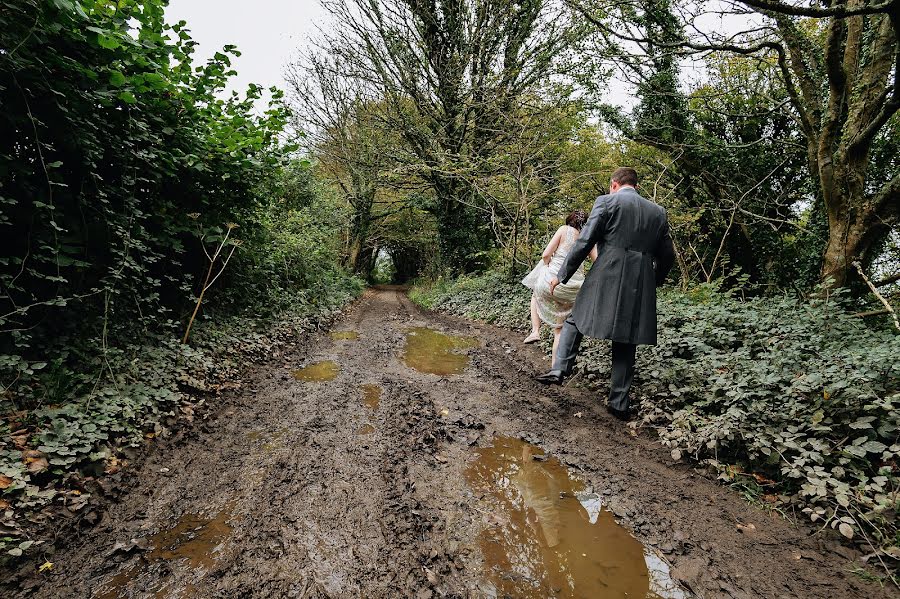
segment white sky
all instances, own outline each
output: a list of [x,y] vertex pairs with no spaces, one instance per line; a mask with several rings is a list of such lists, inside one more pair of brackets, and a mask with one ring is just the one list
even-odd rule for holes
[[[195,60],[200,64],[228,44],[235,44],[242,55],[232,62],[238,75],[232,79],[228,90],[244,91],[249,83],[256,83],[266,88],[275,85],[286,91],[287,85],[283,76],[286,65],[317,31],[317,27],[327,29],[330,17],[316,0],[256,0],[252,2],[245,0],[171,0],[166,12],[169,23],[185,20],[193,38],[198,44]],[[610,86],[607,101],[620,106],[632,106],[632,87],[619,82]],[[258,108],[264,108],[266,103],[260,102]]]
[[179,0],[171,0],[166,12],[169,24],[185,20],[193,38],[198,44],[195,60],[203,62],[226,45],[234,44],[243,54],[231,63],[238,74],[229,88],[243,92],[250,82],[267,87],[274,85],[286,90],[283,72],[286,64],[316,31],[316,25],[327,23],[327,15],[317,0]]

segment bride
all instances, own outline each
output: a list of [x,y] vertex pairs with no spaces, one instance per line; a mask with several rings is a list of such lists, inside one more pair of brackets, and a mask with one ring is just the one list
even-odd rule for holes
[[[586,213],[581,210],[576,210],[567,217],[566,223],[557,230],[542,254],[542,258],[535,267],[521,282],[534,291],[531,300],[531,318],[532,330],[529,336],[524,339],[524,343],[534,343],[540,339],[540,329],[542,320],[553,328],[554,338],[551,360],[555,360],[560,331],[574,304],[575,299],[584,281],[584,264],[577,271],[566,284],[559,284],[551,295],[549,287],[549,280],[556,276],[586,220]],[[590,260],[596,260],[597,250],[596,245],[589,254]]]

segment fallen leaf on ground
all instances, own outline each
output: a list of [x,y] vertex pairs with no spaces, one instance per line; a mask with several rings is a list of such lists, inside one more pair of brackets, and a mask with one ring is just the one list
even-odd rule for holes
[[10,478],[4,475],[0,475],[0,491],[8,488],[13,484],[13,479]]
[[578,418],[582,418],[583,417],[583,413],[581,412],[576,412],[574,415],[574,417]]
[[52,562],[47,561],[41,565],[38,569],[39,572],[43,572],[47,571],[52,570],[52,569],[54,565]]
[[754,524],[751,523],[745,524],[738,523],[736,526],[739,531],[743,533],[748,533],[755,532],[756,528]]
[[30,474],[39,474],[47,470],[49,466],[48,461],[44,458],[39,458],[27,462],[27,469]]
[[671,456],[673,460],[678,461],[681,459],[682,455],[681,451],[678,449],[673,449],[671,452]]
[[120,470],[124,463],[120,462],[115,456],[108,458],[104,472],[109,475],[115,474]]
[[36,450],[31,450],[23,452],[23,457],[28,471],[32,474],[38,474],[45,471],[49,466],[48,461],[43,453]]
[[756,480],[758,484],[763,485],[774,485],[776,482],[759,474],[754,473],[752,476]]
[[4,510],[9,508],[11,504],[6,500],[0,499],[0,510]]

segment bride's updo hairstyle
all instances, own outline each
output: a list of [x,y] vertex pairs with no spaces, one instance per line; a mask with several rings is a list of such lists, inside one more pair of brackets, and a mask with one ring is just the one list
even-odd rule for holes
[[586,220],[586,213],[582,210],[575,210],[567,217],[566,222],[567,225],[576,229],[581,230]]

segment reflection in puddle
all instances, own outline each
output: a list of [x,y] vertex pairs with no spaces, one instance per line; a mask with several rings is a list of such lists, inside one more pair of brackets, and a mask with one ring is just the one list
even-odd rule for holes
[[357,432],[358,435],[366,435],[374,433],[376,429],[372,424],[368,423],[361,427]]
[[329,334],[333,340],[355,340],[359,339],[359,333],[356,331],[333,331]]
[[412,329],[407,335],[406,346],[403,356],[403,360],[406,365],[421,372],[442,375],[456,374],[462,372],[469,363],[469,357],[456,351],[478,346],[478,339],[474,337],[451,336],[425,327],[418,327]]
[[[675,592],[669,591],[665,572],[650,574],[643,546],[615,521],[610,513],[602,508],[600,496],[585,492],[583,484],[571,478],[563,465],[555,458],[535,460],[533,456],[543,456],[543,450],[518,439],[496,438],[492,447],[476,449],[477,458],[466,471],[467,482],[475,492],[485,494],[490,506],[486,526],[479,539],[492,594],[526,598],[564,597],[569,598],[680,598],[686,596],[672,583]],[[653,563],[653,569],[659,571],[658,563]]]
[[322,361],[307,366],[293,372],[294,378],[301,381],[314,382],[329,381],[335,379],[341,368],[334,361]]
[[135,582],[133,591],[155,592],[158,597],[192,596],[194,587],[191,583],[173,588],[173,581],[162,580],[152,584],[138,580],[156,564],[165,561],[164,572],[170,572],[173,566],[180,565],[202,574],[211,570],[217,560],[225,542],[233,530],[229,523],[234,502],[228,504],[217,514],[210,518],[192,514],[184,514],[173,528],[162,531],[148,538],[149,551],[142,556],[141,562],[116,575],[98,589],[94,596],[100,599],[113,599],[129,595],[128,590],[129,583]]
[[371,409],[376,410],[379,406],[382,389],[379,385],[373,384],[364,384],[359,386],[363,393],[363,401],[364,405]]

